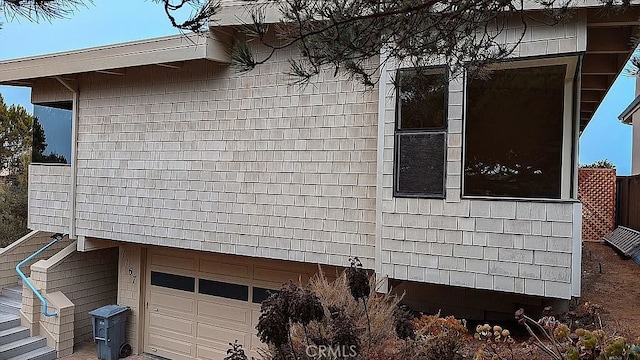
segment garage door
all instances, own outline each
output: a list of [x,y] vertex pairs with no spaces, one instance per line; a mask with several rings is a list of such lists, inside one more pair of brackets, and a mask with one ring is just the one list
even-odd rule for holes
[[203,254],[189,251],[160,249],[149,252],[147,270],[145,352],[174,360],[191,359],[223,360],[230,344],[237,340],[242,344],[248,356],[257,356],[256,352],[262,345],[256,335],[255,327],[258,319],[260,304],[273,289],[278,289],[286,281],[300,279],[305,283],[318,266],[279,261],[265,260],[215,254]]

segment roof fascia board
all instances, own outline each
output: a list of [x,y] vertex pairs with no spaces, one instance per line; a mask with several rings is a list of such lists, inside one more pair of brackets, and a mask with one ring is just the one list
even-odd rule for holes
[[230,59],[224,43],[210,33],[205,36],[193,34],[172,36],[118,44],[39,56],[5,61],[0,62],[0,83],[6,84],[18,81],[62,75],[126,68],[130,67],[202,59],[225,63],[229,63]]
[[[250,1],[230,0],[224,2],[219,11],[209,19],[209,25],[211,28],[252,24],[252,13],[254,9],[259,8],[264,14],[264,23],[278,23],[282,22],[282,15],[276,3],[269,3],[263,0]],[[570,8],[592,8],[603,7],[603,0],[557,0],[554,4],[553,8],[560,8],[567,3]],[[523,10],[528,11],[538,11],[546,9],[538,0],[524,0],[522,4],[518,1],[513,1],[514,5],[518,7],[522,6]],[[631,0],[629,5],[640,5],[640,0]]]
[[638,95],[617,118],[625,124],[631,124],[633,120],[633,116],[640,108],[640,95]]

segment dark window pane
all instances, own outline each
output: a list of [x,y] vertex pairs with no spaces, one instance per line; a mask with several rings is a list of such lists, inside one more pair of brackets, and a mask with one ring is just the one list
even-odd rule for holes
[[397,193],[408,195],[414,194],[419,195],[444,196],[444,191],[445,137],[445,133],[398,134],[396,138],[397,148]]
[[244,285],[230,283],[217,281],[203,279],[199,279],[199,293],[209,295],[244,301],[248,301],[248,286]]
[[431,69],[422,71],[412,70],[403,70],[399,72],[398,109],[398,129],[404,130],[409,129],[441,129],[445,127],[445,122],[446,96],[448,92],[448,85],[444,70],[436,70]]
[[565,65],[543,67],[500,70],[492,72],[489,79],[471,81],[467,86],[466,143],[464,195],[540,198],[560,198],[563,131]]
[[32,162],[37,163],[70,163],[71,153],[72,117],[72,102],[63,102],[59,103],[34,105],[34,114],[35,118],[33,132],[33,145]]
[[255,303],[259,304],[261,303],[268,298],[271,294],[279,292],[277,291],[279,290],[275,290],[258,287],[253,287],[252,302]]
[[151,271],[151,285],[159,286],[173,289],[191,292],[195,292],[195,279],[192,277],[178,275],[159,272]]

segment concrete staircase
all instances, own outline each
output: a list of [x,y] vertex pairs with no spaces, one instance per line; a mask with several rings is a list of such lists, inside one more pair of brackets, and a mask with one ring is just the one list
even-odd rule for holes
[[21,307],[22,295],[22,284],[2,289],[0,297],[0,360],[52,360],[56,359],[56,351],[46,346],[46,338],[39,336],[30,337],[28,328],[21,326],[19,312]]

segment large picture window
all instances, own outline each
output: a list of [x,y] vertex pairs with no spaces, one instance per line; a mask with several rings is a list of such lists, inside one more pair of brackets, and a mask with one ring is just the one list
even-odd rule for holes
[[561,198],[564,101],[566,65],[545,66],[495,70],[485,79],[475,79],[467,83],[467,103],[465,131],[464,195],[530,198]]
[[411,69],[399,70],[397,78],[397,105],[395,139],[395,173],[394,196],[429,197],[444,197],[444,185],[446,150],[446,130],[448,82],[445,70],[441,67],[432,69]]
[[35,118],[33,132],[32,163],[58,163],[69,164],[71,159],[72,113],[72,102],[57,102],[59,103],[34,104],[34,116]]

